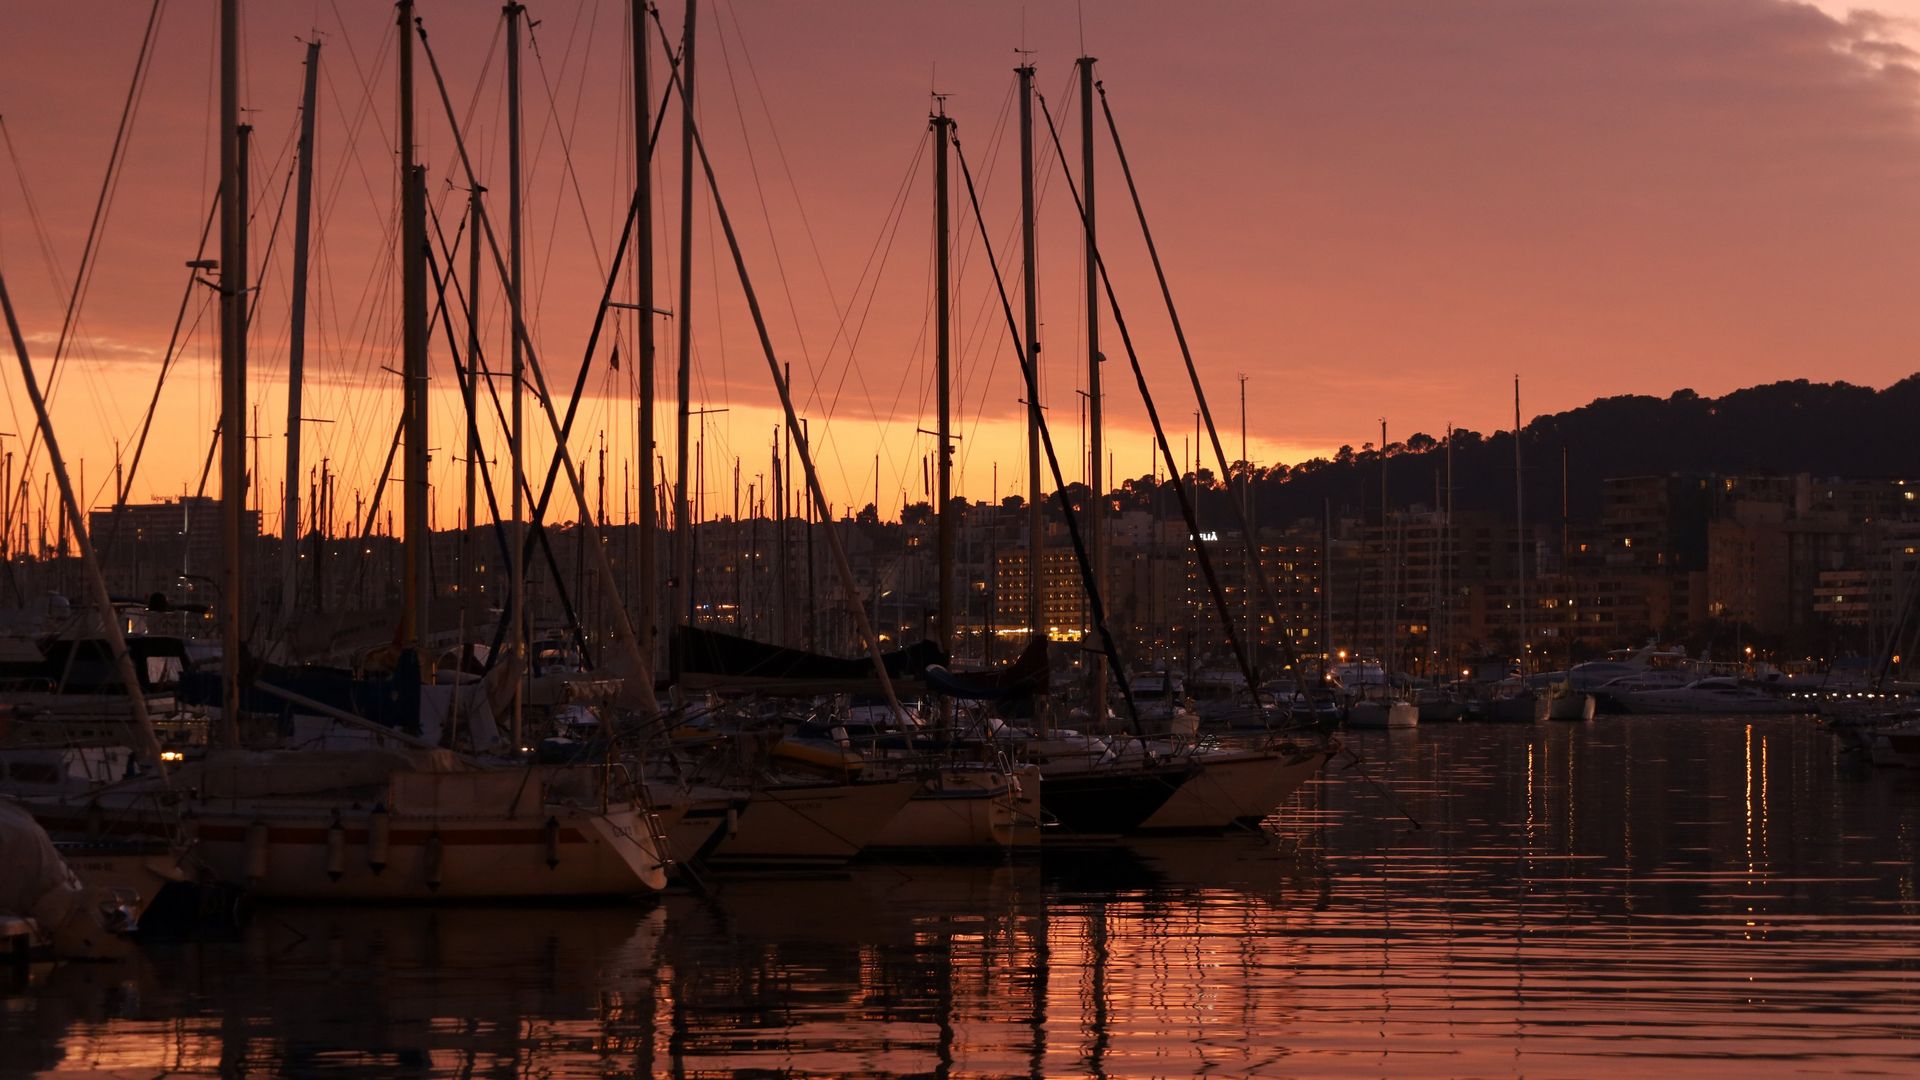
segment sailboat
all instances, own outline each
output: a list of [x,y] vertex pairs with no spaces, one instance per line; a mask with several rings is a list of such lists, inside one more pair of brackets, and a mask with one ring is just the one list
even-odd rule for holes
[[[247,260],[244,238],[246,176],[237,117],[237,0],[221,2],[222,277],[223,491],[228,549],[216,748],[170,777],[160,770],[104,788],[28,802],[48,830],[176,839],[218,878],[267,897],[307,900],[506,899],[639,894],[664,888],[668,867],[663,838],[672,821],[652,811],[617,761],[560,766],[463,754],[261,679],[249,688],[240,583],[245,580],[239,508],[244,500],[244,323],[239,312]],[[431,690],[419,684],[420,622],[426,590],[426,289],[425,170],[413,163],[413,12],[410,0],[398,4],[403,199],[401,253],[404,270],[408,568],[402,654],[416,661],[396,668],[400,696]],[[252,696],[262,693],[368,735],[365,747],[339,750],[245,750],[236,739]],[[510,51],[517,49],[517,6],[508,6]],[[128,673],[122,683],[137,696],[138,682]]]
[[1516,581],[1519,597],[1517,608],[1519,627],[1519,677],[1506,680],[1492,687],[1485,702],[1484,715],[1488,721],[1511,723],[1532,723],[1547,719],[1550,713],[1549,700],[1535,690],[1528,681],[1531,653],[1528,622],[1527,561],[1528,533],[1524,512],[1524,489],[1520,443],[1523,433],[1520,402],[1520,383],[1517,374],[1514,379],[1514,440],[1516,528]]
[[1580,692],[1575,689],[1570,679],[1561,679],[1551,684],[1547,697],[1548,709],[1548,720],[1581,722],[1593,720],[1596,714],[1596,698],[1591,694]]
[[[1003,729],[994,736],[1040,766],[1043,775],[1042,804],[1070,831],[1125,832],[1146,828],[1217,829],[1269,813],[1326,760],[1320,748],[1259,746],[1241,752],[1134,736],[1039,730],[1025,734]],[[1094,463],[1098,462],[1100,363],[1097,341],[1102,286],[1136,378],[1196,546],[1194,550],[1248,687],[1258,686],[1250,642],[1243,648],[1232,612],[1225,601],[1199,533],[1194,508],[1176,467],[1096,244],[1093,205],[1092,103],[1095,91],[1091,57],[1079,59],[1083,151],[1082,185],[1066,180],[1082,222],[1087,248],[1089,423]],[[1039,491],[1039,444],[1045,444],[1057,489],[1065,487],[1038,404],[1031,189],[1032,67],[1019,67],[1023,147],[1022,176],[1027,321],[1024,336],[1012,327],[1012,309],[1001,292],[1012,338],[1020,344],[1029,404],[1030,491]],[[1094,626],[1103,646],[1097,657],[1125,670],[1105,620],[1100,581],[1104,544],[1097,507],[1088,514],[1091,538],[1083,542],[1072,508],[1062,500],[1062,513],[1079,564]],[[1103,667],[1097,665],[1090,719],[1104,727],[1108,681]],[[1142,716],[1130,684],[1119,683],[1124,705],[1137,733]],[[1071,173],[1050,115],[1047,127],[1064,175]],[[1029,570],[1036,566],[1040,522],[1035,517]],[[1028,619],[1036,642],[1042,633],[1036,609]],[[983,230],[982,240],[998,282],[999,272]],[[1037,603],[1038,576],[1030,580],[1030,603]],[[1098,489],[1097,463],[1089,472]]]
[[[695,782],[700,787],[679,789],[710,802],[724,792],[744,798],[744,804],[703,857],[710,863],[805,864],[845,861],[869,847],[923,786],[919,778],[798,777],[766,760],[735,761],[727,774],[687,780],[673,774],[678,763],[658,756],[648,767],[648,784],[664,790]],[[696,6],[689,3],[679,58],[670,57],[670,76],[682,103],[682,154],[681,311],[691,310],[691,185],[696,165],[704,175],[783,410],[786,431],[799,455],[808,496],[823,521],[829,513],[805,430],[794,408],[790,384],[776,353],[693,112],[691,80]],[[686,475],[690,376],[689,319],[679,319],[678,471],[675,482],[674,583],[672,602],[675,689],[683,719],[690,711],[689,659],[697,646],[747,659],[746,663],[845,663],[699,630],[687,624],[694,601]],[[837,532],[824,532],[831,561],[867,649],[873,681],[891,716],[905,717],[876,634],[858,595],[850,565]],[[715,744],[749,748],[754,732],[721,730],[724,717],[709,711]],[[741,686],[724,672],[716,689]]]

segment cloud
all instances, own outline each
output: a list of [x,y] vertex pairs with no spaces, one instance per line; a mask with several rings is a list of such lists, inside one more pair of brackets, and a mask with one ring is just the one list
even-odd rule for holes
[[[140,340],[130,340],[115,336],[82,332],[74,337],[67,349],[67,357],[105,364],[157,364],[163,353],[163,347]],[[23,333],[36,362],[50,361],[59,342],[58,331],[37,330]]]

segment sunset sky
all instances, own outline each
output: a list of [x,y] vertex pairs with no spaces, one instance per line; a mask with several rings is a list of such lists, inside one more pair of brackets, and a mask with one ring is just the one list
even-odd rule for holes
[[[920,498],[932,424],[930,90],[948,94],[1001,263],[1018,278],[1018,187],[1012,69],[1026,47],[1078,173],[1074,57],[1096,55],[1223,435],[1237,452],[1242,373],[1255,462],[1293,461],[1390,436],[1511,426],[1511,377],[1522,376],[1528,416],[1620,393],[1713,392],[1789,377],[1885,385],[1919,369],[1920,313],[1920,0],[1861,10],[1769,0],[1263,3],[719,2],[699,9],[698,115],[782,360],[790,363],[835,508],[871,501],[878,453],[882,514]],[[342,519],[374,483],[398,416],[394,169],[393,7],[373,0],[251,5],[242,90],[256,138],[254,261],[267,263],[251,343],[263,494],[277,504],[284,448],[290,200],[272,252],[265,250],[290,169],[305,38],[322,36],[315,289],[307,402],[307,461],[340,470]],[[58,433],[94,504],[109,504],[113,454],[138,431],[216,182],[214,3],[168,0],[74,340],[53,392]],[[44,381],[146,22],[147,5],[124,0],[18,5],[0,17],[0,262]],[[549,382],[571,385],[633,180],[625,0],[531,0],[535,42],[524,58],[529,312]],[[730,410],[706,417],[707,516],[731,513],[734,457],[745,485],[763,486],[778,407],[705,186],[695,192],[693,320],[696,406]],[[976,498],[1025,488],[1019,379],[970,212],[955,212],[962,489]],[[1079,226],[1041,127],[1043,394],[1069,480],[1079,478],[1085,335]],[[505,241],[505,62],[498,5],[418,3]],[[1100,135],[1102,245],[1178,457],[1192,438],[1194,406],[1111,148]],[[167,384],[132,498],[174,496],[197,487],[218,405],[210,290],[191,296],[181,366]],[[609,517],[628,514],[619,487],[635,443],[631,316],[596,355],[574,447],[595,477],[604,438]],[[1109,315],[1103,325],[1111,445],[1119,478],[1149,472],[1145,418]],[[419,155],[449,236],[463,213],[465,180],[422,54]],[[434,446],[437,524],[456,523],[462,439],[451,365],[436,331]],[[659,307],[677,306],[678,104],[654,157]],[[671,471],[673,319],[660,318],[661,451]],[[489,271],[481,285],[489,365],[506,366],[501,286]],[[33,419],[7,349],[5,430],[26,434]],[[660,12],[677,38],[683,8],[672,0]],[[551,440],[535,439],[536,485]],[[654,53],[655,103],[666,69]]]

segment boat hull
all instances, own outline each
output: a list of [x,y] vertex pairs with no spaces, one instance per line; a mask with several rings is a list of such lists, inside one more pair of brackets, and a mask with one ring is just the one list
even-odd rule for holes
[[1578,722],[1590,721],[1594,719],[1597,707],[1593,695],[1581,693],[1573,693],[1550,698],[1548,718],[1552,720]]
[[[230,810],[189,805],[182,824],[193,858],[223,883],[241,886],[260,898],[308,901],[518,900],[540,898],[629,896],[654,892],[666,886],[666,866],[652,838],[664,825],[637,808],[619,807],[597,810],[552,806],[517,816],[489,815],[430,817],[264,800],[258,805]],[[166,836],[175,824],[158,813],[135,811],[111,815],[116,831]],[[51,832],[88,828],[84,809],[35,808]]]
[[693,863],[706,855],[736,828],[739,815],[749,802],[746,792],[735,794],[718,794],[653,800],[656,805],[678,805],[680,809],[664,832],[668,852],[675,865]]
[[1783,698],[1777,699],[1758,697],[1739,699],[1695,699],[1680,693],[1661,691],[1651,691],[1625,695],[1619,700],[1628,713],[1639,715],[1701,715],[1724,716],[1783,715],[1805,714],[1814,710],[1806,703]]
[[1167,801],[1140,826],[1144,831],[1218,831],[1263,820],[1321,769],[1328,756],[1323,753],[1293,754],[1276,751],[1245,751],[1207,755],[1194,758],[1199,772],[1178,788]]
[[1188,764],[1146,766],[1108,765],[1044,772],[1040,796],[1047,815],[1068,832],[1085,835],[1117,835],[1135,831],[1166,804],[1195,771]]
[[1535,696],[1493,698],[1485,703],[1484,719],[1490,722],[1505,723],[1534,723],[1546,719],[1549,714],[1549,703],[1547,698]]
[[1357,701],[1350,706],[1346,723],[1349,728],[1378,729],[1410,728],[1418,725],[1420,718],[1418,709],[1410,703],[1399,702]]
[[913,796],[919,781],[905,780],[874,783],[813,784],[765,788],[754,792],[733,833],[718,842],[707,861],[719,865],[829,865],[848,862],[873,842]]
[[1867,735],[1866,744],[1870,759],[1875,766],[1891,767],[1920,768],[1920,728],[1906,725],[1898,728],[1871,732]]
[[1020,826],[1021,780],[995,768],[946,767],[924,782],[870,845],[875,850],[916,851],[1003,851],[1019,842],[1024,831]]

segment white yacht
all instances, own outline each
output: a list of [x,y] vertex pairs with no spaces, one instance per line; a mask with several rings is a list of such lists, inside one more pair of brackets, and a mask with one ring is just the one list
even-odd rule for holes
[[1624,699],[1629,695],[1648,691],[1681,689],[1698,680],[1697,675],[1689,671],[1675,670],[1649,670],[1635,674],[1618,677],[1590,692],[1603,711],[1628,712]]
[[1394,729],[1415,727],[1419,724],[1420,714],[1418,707],[1407,701],[1381,697],[1370,697],[1354,701],[1348,708],[1346,724],[1349,728],[1378,729]]
[[1138,672],[1129,679],[1127,688],[1141,722],[1149,724],[1162,724],[1170,721],[1176,708],[1184,702],[1186,696],[1184,677],[1180,672],[1162,669]]
[[1812,709],[1807,701],[1786,697],[1744,684],[1732,677],[1716,676],[1697,680],[1676,688],[1646,689],[1621,694],[1614,699],[1631,712],[1641,714],[1753,715],[1807,713]]

